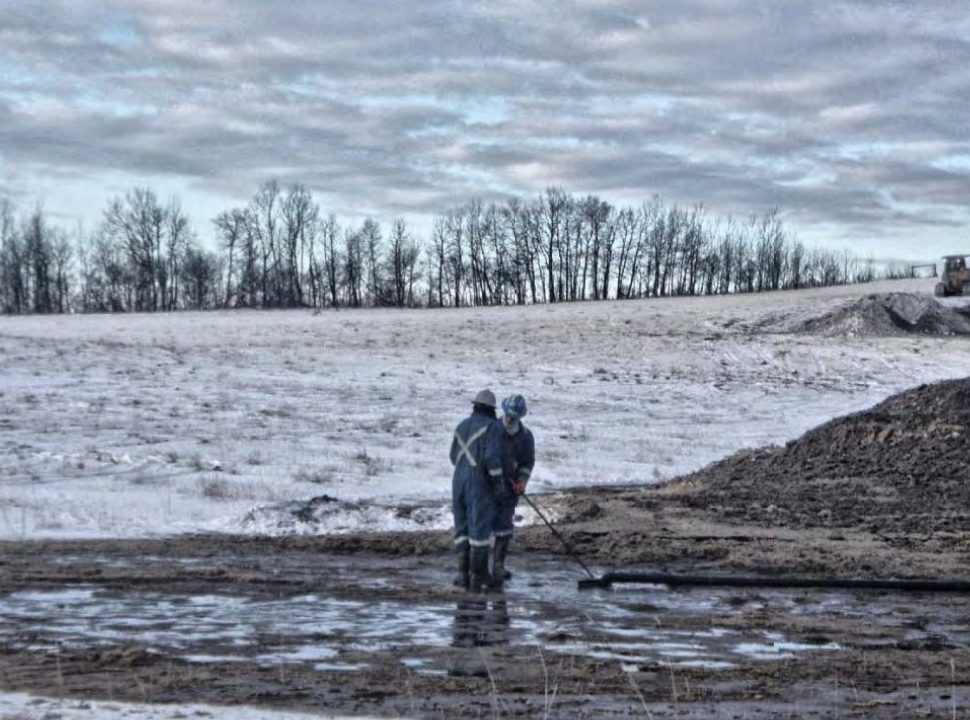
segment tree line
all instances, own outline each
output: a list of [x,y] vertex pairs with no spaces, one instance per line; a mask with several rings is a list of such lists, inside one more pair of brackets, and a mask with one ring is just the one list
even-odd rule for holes
[[636,206],[618,207],[594,195],[577,197],[553,186],[531,199],[512,198],[502,203],[473,200],[435,216],[429,238],[419,238],[402,218],[385,227],[370,218],[357,225],[342,225],[334,214],[324,212],[304,185],[281,186],[272,180],[262,185],[246,205],[225,210],[212,219],[216,247],[204,248],[177,198],[163,202],[151,188],[138,187],[108,202],[94,231],[70,233],[51,222],[43,206],[21,215],[11,201],[0,197],[0,309],[3,313],[142,312],[226,308],[457,307],[760,292],[837,285],[907,275],[905,268],[877,269],[872,259],[861,261],[850,252],[806,248],[784,225],[777,210],[741,219],[710,216],[702,205],[682,207],[655,196]]

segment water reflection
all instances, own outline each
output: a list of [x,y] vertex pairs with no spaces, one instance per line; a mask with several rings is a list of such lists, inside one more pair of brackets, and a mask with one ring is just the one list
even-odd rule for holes
[[[542,651],[619,661],[623,668],[669,666],[729,667],[745,661],[786,659],[803,653],[840,650],[835,642],[798,644],[749,620],[763,610],[800,617],[805,625],[828,622],[832,614],[859,620],[860,634],[852,643],[875,642],[869,624],[878,624],[878,642],[933,643],[970,644],[965,608],[951,600],[922,599],[916,626],[909,597],[887,595],[874,604],[872,594],[860,593],[766,591],[744,596],[734,589],[709,588],[679,593],[656,587],[578,593],[558,575],[547,575],[508,594],[460,594],[421,602],[338,598],[315,594],[276,598],[206,594],[184,595],[86,586],[6,592],[0,600],[0,645],[34,651],[147,644],[156,651],[197,662],[238,661],[321,663],[320,668],[354,669],[359,658],[403,645],[410,648],[406,661],[422,672],[436,672],[441,647],[538,646]],[[352,659],[348,666],[339,665],[345,656]]]
[[511,619],[507,600],[502,596],[493,597],[477,594],[469,594],[457,599],[454,621],[452,646],[457,647],[471,647],[510,644]]

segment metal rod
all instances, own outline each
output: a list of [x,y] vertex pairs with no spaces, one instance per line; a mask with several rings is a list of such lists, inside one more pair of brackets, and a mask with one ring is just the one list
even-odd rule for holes
[[526,501],[552,532],[560,541],[566,549],[569,554],[576,560],[591,579],[596,579],[591,571],[565,539],[553,526],[550,522],[529,497],[523,493],[521,497],[525,499]]

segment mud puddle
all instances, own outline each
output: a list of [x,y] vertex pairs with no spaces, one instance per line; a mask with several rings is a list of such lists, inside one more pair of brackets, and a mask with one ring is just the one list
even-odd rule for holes
[[579,590],[583,572],[561,557],[522,552],[513,562],[514,577],[504,594],[473,596],[450,588],[453,559],[448,553],[398,556],[358,552],[332,554],[310,547],[206,538],[175,543],[99,544],[13,549],[0,562],[0,689],[45,695],[157,702],[211,702],[355,714],[425,717],[710,717],[716,707],[743,717],[791,717],[791,703],[816,717],[898,717],[898,711],[957,714],[970,707],[959,672],[970,663],[970,601],[960,595],[866,591],[617,585]]
[[[327,592],[283,593],[274,598],[240,583],[215,593],[162,592],[136,587],[122,589],[89,584],[11,592],[2,598],[0,639],[6,646],[34,652],[139,644],[154,653],[193,662],[311,663],[317,670],[359,670],[368,655],[397,651],[403,664],[421,673],[448,673],[449,667],[438,663],[441,648],[493,645],[529,646],[545,653],[574,655],[616,662],[626,671],[657,665],[727,668],[751,661],[792,659],[806,653],[838,653],[843,647],[882,643],[953,646],[970,644],[966,605],[945,596],[911,596],[888,593],[720,589],[711,587],[672,590],[656,585],[623,585],[608,589],[578,590],[575,573],[554,563],[531,562],[502,594],[475,596],[449,591],[430,597],[339,597]],[[359,589],[391,588],[395,579],[386,575],[386,561],[354,560],[327,564],[330,577],[357,577]],[[786,616],[794,627],[822,627],[836,617],[860,627],[858,636],[833,638],[820,631],[792,635],[773,628],[752,627],[751,618],[761,614]],[[438,588],[447,588],[448,571],[425,568],[414,574]],[[104,566],[124,569],[117,559],[104,558]]]

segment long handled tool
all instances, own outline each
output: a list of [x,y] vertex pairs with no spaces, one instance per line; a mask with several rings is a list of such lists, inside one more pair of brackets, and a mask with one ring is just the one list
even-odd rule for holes
[[[596,586],[601,586],[608,587],[608,585],[603,585],[601,580],[595,577],[587,566],[563,536],[559,533],[545,516],[527,495],[523,494],[520,496],[523,497],[533,510],[563,545],[571,557],[576,560]],[[587,581],[581,581],[580,587],[582,587],[582,583]]]

